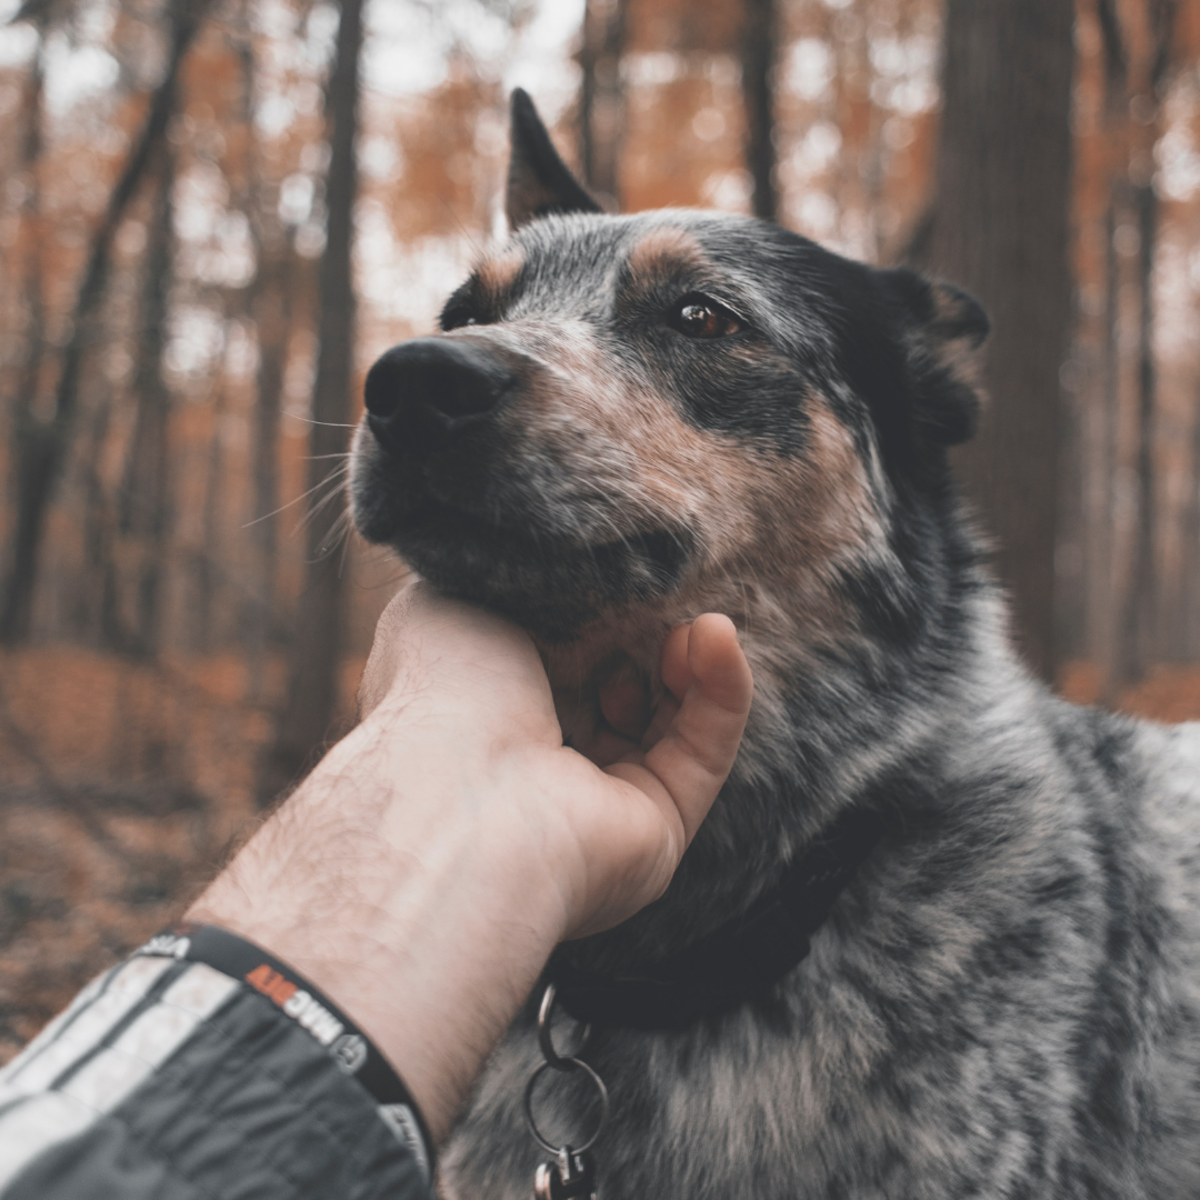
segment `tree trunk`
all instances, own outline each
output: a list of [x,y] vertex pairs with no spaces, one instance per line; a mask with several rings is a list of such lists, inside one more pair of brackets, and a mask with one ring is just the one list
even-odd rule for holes
[[603,203],[615,209],[620,201],[619,168],[626,121],[625,93],[621,78],[621,60],[626,36],[628,0],[586,0],[582,42],[579,58],[582,73],[579,112],[581,168],[587,188]]
[[119,611],[119,584],[113,550],[117,534],[117,518],[115,500],[102,475],[101,462],[111,425],[113,403],[110,389],[106,388],[92,414],[89,433],[90,440],[85,469],[85,504],[83,520],[84,572],[77,603],[76,628],[87,643],[105,647],[122,645],[124,641]]
[[1104,249],[1104,300],[1098,442],[1096,457],[1087,465],[1096,482],[1088,495],[1093,504],[1085,516],[1093,530],[1093,569],[1089,578],[1090,652],[1099,669],[1098,699],[1114,706],[1119,700],[1124,657],[1122,642],[1122,599],[1132,565],[1121,483],[1125,466],[1128,435],[1126,416],[1130,397],[1123,345],[1125,268],[1117,249],[1118,229],[1129,221],[1129,120],[1128,85],[1130,58],[1116,0],[1096,0],[1096,15],[1101,34],[1105,75],[1103,124],[1108,196],[1102,233]]
[[1185,510],[1183,529],[1183,551],[1181,569],[1180,606],[1183,626],[1182,633],[1184,656],[1193,659],[1200,659],[1200,394],[1197,394],[1193,406],[1193,425],[1191,455],[1191,478]]
[[203,656],[212,653],[215,645],[214,628],[219,586],[224,574],[220,567],[222,522],[226,481],[226,461],[222,428],[228,405],[228,386],[224,378],[218,377],[212,405],[211,428],[205,463],[200,542],[192,556],[192,603],[186,638],[187,649]]
[[269,186],[255,120],[257,67],[255,55],[251,0],[244,0],[241,10],[241,35],[237,43],[241,72],[242,122],[247,133],[245,207],[248,214],[257,267],[247,302],[259,349],[251,449],[253,492],[250,531],[254,546],[251,595],[245,626],[250,700],[261,704],[265,694],[267,658],[276,634],[275,608],[278,561],[278,513],[280,497],[278,460],[283,390],[294,315],[295,257],[286,228],[279,216],[275,190]]
[[943,67],[943,112],[937,173],[937,215],[931,238],[932,268],[979,297],[993,320],[987,371],[992,399],[975,440],[956,454],[958,473],[998,543],[997,570],[1013,594],[1016,638],[1033,670],[1050,679],[1054,669],[1054,567],[1061,409],[1059,374],[1071,322],[1068,215],[1071,177],[1070,101],[1074,57],[1072,0],[948,0]]
[[1157,200],[1152,181],[1135,185],[1134,201],[1139,237],[1138,268],[1138,294],[1139,312],[1138,335],[1136,452],[1137,514],[1133,561],[1121,621],[1121,659],[1118,678],[1123,685],[1141,680],[1154,653],[1156,628],[1155,612],[1158,593],[1156,543],[1157,530],[1154,461],[1156,417],[1155,393],[1153,271],[1157,232]]
[[28,82],[24,111],[25,126],[21,140],[20,177],[26,188],[20,211],[20,244],[27,248],[22,267],[24,278],[24,308],[27,322],[24,332],[24,357],[17,375],[17,388],[12,407],[15,436],[19,439],[30,424],[40,388],[42,368],[46,345],[44,282],[43,232],[39,227],[42,208],[41,163],[43,150],[44,68],[45,29],[39,28],[39,40]]
[[745,0],[745,18],[742,48],[742,74],[746,129],[746,162],[752,183],[752,209],[755,216],[770,220],[777,218],[778,200],[775,178],[776,155],[774,141],[774,55],[777,38],[778,15],[775,0]]
[[[18,513],[9,569],[14,577],[19,570],[21,562],[20,529],[20,502],[28,482],[21,477],[21,453],[37,426],[36,412],[46,348],[44,289],[45,268],[43,251],[44,239],[40,224],[42,206],[41,163],[43,148],[45,19],[37,21],[38,43],[27,86],[23,113],[25,125],[21,137],[19,169],[25,192],[20,211],[20,234],[17,245],[25,248],[21,264],[26,322],[22,337],[24,356],[16,375],[16,388],[11,407],[11,438],[9,456],[15,486],[12,498]],[[27,605],[22,613],[22,635],[28,637],[31,613]],[[0,641],[11,640],[4,636],[7,625],[5,609],[0,605]]]
[[1114,188],[1105,211],[1105,295],[1102,370],[1102,401],[1100,417],[1099,457],[1088,465],[1100,477],[1090,495],[1096,507],[1086,515],[1095,528],[1093,570],[1090,580],[1092,623],[1091,651],[1095,656],[1100,676],[1099,696],[1106,701],[1113,701],[1119,671],[1119,631],[1117,519],[1116,487],[1120,463],[1121,407],[1121,273],[1116,247],[1116,230],[1118,226],[1119,196]]
[[96,339],[95,320],[108,280],[113,238],[158,146],[163,142],[170,117],[176,108],[179,74],[185,56],[212,0],[172,0],[171,44],[166,74],[151,98],[143,126],[110,197],[108,208],[93,238],[84,274],[72,311],[69,338],[64,352],[51,416],[42,420],[30,413],[22,428],[16,430],[13,453],[16,488],[16,518],[10,567],[0,604],[0,643],[15,643],[28,637],[44,528],[54,489],[65,458],[73,429],[84,362]]
[[1156,495],[1155,491],[1156,379],[1154,351],[1154,269],[1157,244],[1159,205],[1153,179],[1153,150],[1162,132],[1164,89],[1171,57],[1176,0],[1148,0],[1146,11],[1151,37],[1151,56],[1144,90],[1134,97],[1131,105],[1141,118],[1133,142],[1135,150],[1128,165],[1138,237],[1138,333],[1136,446],[1137,514],[1133,562],[1123,603],[1119,681],[1126,684],[1140,680],[1158,650],[1160,581],[1158,576]]
[[351,258],[354,208],[357,191],[356,144],[359,98],[359,61],[362,38],[362,0],[342,0],[335,58],[325,97],[331,152],[326,181],[327,239],[318,274],[318,351],[310,439],[309,487],[319,490],[312,494],[307,529],[308,568],[290,666],[290,681],[285,708],[260,781],[260,798],[266,803],[310,765],[329,733],[336,707],[342,631],[342,593],[339,556],[329,546],[341,516],[341,506],[321,505],[318,492],[328,476],[332,457],[346,451],[354,376],[355,308]]
[[170,392],[162,371],[171,286],[174,274],[173,193],[175,178],[175,154],[165,138],[158,149],[158,188],[149,227],[143,270],[143,293],[133,393],[136,399],[136,416],[118,504],[120,536],[133,542],[134,577],[125,583],[133,587],[132,622],[120,649],[144,657],[155,657],[161,648],[162,598],[167,540],[171,522],[169,433]]
[[278,534],[279,482],[278,459],[283,390],[293,318],[293,293],[296,283],[295,256],[281,230],[278,239],[258,236],[259,266],[252,303],[259,353],[256,403],[253,428],[254,514],[253,530],[256,553],[254,598],[250,629],[250,693],[256,701],[263,695],[265,664],[275,633],[276,578],[278,562]]

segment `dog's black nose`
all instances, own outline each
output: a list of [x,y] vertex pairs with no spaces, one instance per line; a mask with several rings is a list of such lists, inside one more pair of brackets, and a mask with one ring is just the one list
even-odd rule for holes
[[430,437],[450,434],[491,414],[517,380],[514,374],[486,347],[471,342],[432,337],[404,342],[385,353],[370,369],[365,384],[365,400],[369,425],[378,440],[386,447],[394,450]]

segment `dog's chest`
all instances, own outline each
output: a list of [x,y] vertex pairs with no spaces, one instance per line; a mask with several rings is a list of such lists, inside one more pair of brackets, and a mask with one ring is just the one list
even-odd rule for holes
[[[964,1195],[1183,1200],[1200,1184],[1200,1044],[1185,1030],[1198,1027],[1197,853],[1179,845],[1200,828],[1200,739],[1194,731],[1184,754],[1174,734],[1161,734],[1155,769],[1124,772],[1113,805],[1164,811],[1164,833],[1117,828],[1087,796],[1040,788],[1050,820],[1030,801],[1025,839],[1009,830],[1010,847],[974,862],[925,846],[942,884],[932,890],[921,870],[892,869],[876,893],[852,895],[814,939],[813,953],[783,982],[775,999],[675,1034],[598,1030],[586,1055],[610,1089],[612,1117],[596,1148],[600,1200],[803,1200],[844,1196],[957,1200]],[[545,1156],[528,1134],[521,1106],[522,1089],[541,1059],[530,1024],[517,1024],[497,1051],[442,1161],[444,1200],[516,1200],[532,1196],[535,1167]],[[545,1093],[539,1116],[553,1136],[577,1144],[595,1119],[579,1095]],[[1166,841],[1175,841],[1179,870],[1165,865]],[[1168,937],[1161,922],[1164,905],[1177,914]],[[1120,955],[1102,931],[1121,929]],[[1144,765],[1146,746],[1134,742],[1129,752]]]
[[[988,1043],[971,1050],[938,1048],[931,1037],[938,1018],[961,1026],[966,1013],[908,1012],[898,1028],[886,992],[904,988],[900,979],[881,979],[877,988],[855,980],[857,969],[833,979],[818,970],[814,979],[793,981],[786,999],[768,1011],[753,1010],[681,1034],[599,1033],[586,1057],[608,1084],[612,1105],[610,1121],[595,1149],[601,1200],[787,1197],[796,1200],[824,1198],[853,1181],[868,1196],[877,1182],[890,1178],[894,1195],[953,1196],[968,1179],[978,1183],[982,1163],[993,1161],[997,1142],[1023,1118],[1021,1030],[1050,996],[1029,997],[1029,1004],[991,1013],[992,1028],[976,1030],[973,1039]],[[444,1156],[445,1197],[460,1200],[529,1197],[540,1153],[526,1129],[520,1101],[527,1079],[541,1060],[532,1032],[524,1027],[514,1031],[496,1054],[470,1111]],[[595,1118],[580,1093],[547,1094],[538,1116],[563,1142],[585,1137]],[[1051,1112],[1045,1122],[1046,1136],[1060,1140],[1070,1137]]]
[[[881,1049],[889,1040],[860,998],[848,1007],[859,1009],[857,1028],[825,1017],[807,1034],[778,1012],[769,1022],[751,1017],[728,1024],[716,1038],[710,1031],[675,1035],[614,1034],[600,1040],[588,1057],[608,1084],[613,1108],[608,1126],[595,1149],[601,1200],[779,1198],[821,1200],[854,1182],[856,1195],[962,1195],[937,1186],[938,1179],[980,1182],[980,1164],[993,1159],[998,1131],[1019,1116],[980,1099],[979,1089],[946,1087],[957,1069],[928,1055],[906,1066]],[[531,1196],[535,1167],[546,1156],[531,1142],[519,1101],[526,1079],[540,1060],[531,1034],[515,1033],[495,1058],[472,1109],[444,1156],[445,1200],[514,1200]],[[572,1094],[546,1100],[538,1117],[565,1141],[585,1136],[596,1116]],[[888,1192],[874,1190],[881,1180],[891,1180]]]

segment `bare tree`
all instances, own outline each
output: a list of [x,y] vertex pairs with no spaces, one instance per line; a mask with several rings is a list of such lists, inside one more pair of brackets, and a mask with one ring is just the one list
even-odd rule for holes
[[1191,473],[1184,512],[1183,531],[1183,551],[1180,578],[1180,601],[1179,605],[1182,650],[1185,657],[1200,658],[1200,396],[1196,396],[1193,406],[1193,430],[1191,450]]
[[359,108],[359,59],[362,41],[362,0],[342,0],[335,59],[326,91],[326,109],[331,153],[326,179],[327,240],[318,275],[318,353],[313,395],[309,482],[313,494],[307,529],[308,568],[293,647],[287,700],[260,781],[260,798],[269,800],[303,770],[328,736],[336,707],[343,607],[339,557],[330,551],[342,513],[339,506],[321,503],[320,490],[327,481],[331,463],[346,450],[354,375],[355,307],[351,257],[354,207],[357,194],[356,140]]
[[223,574],[218,565],[220,560],[223,499],[226,484],[227,466],[222,428],[229,402],[229,388],[223,372],[219,372],[215,384],[211,415],[212,425],[206,454],[199,544],[191,553],[192,593],[187,635],[188,647],[200,654],[210,653],[214,644],[214,617],[219,585]]
[[249,33],[239,46],[243,76],[244,120],[248,137],[247,164],[247,205],[257,265],[249,302],[258,345],[257,387],[251,450],[254,485],[253,533],[255,545],[255,577],[249,625],[250,691],[257,700],[263,694],[265,661],[273,638],[278,558],[278,511],[280,500],[278,457],[283,389],[294,316],[294,293],[297,281],[296,258],[289,235],[271,199],[273,193],[264,174],[265,168],[254,120],[256,67],[252,37]]
[[114,553],[118,525],[116,498],[106,483],[100,468],[105,444],[111,429],[113,406],[112,386],[108,385],[100,394],[92,411],[87,434],[90,444],[82,457],[84,462],[85,507],[83,517],[84,573],[77,601],[76,627],[87,640],[106,647],[119,647],[125,645],[127,634],[120,613],[120,583]]
[[1059,374],[1071,318],[1068,215],[1071,171],[1070,99],[1073,70],[1073,0],[949,0],[946,13],[943,71],[943,113],[938,156],[936,215],[929,244],[932,267],[977,295],[993,318],[987,374],[993,399],[976,439],[957,456],[959,474],[999,542],[998,569],[1013,593],[1017,636],[1033,669],[1049,678],[1055,666],[1053,604],[1060,412]]
[[284,381],[290,338],[294,323],[294,296],[298,274],[295,254],[285,234],[264,234],[260,225],[256,240],[259,250],[259,265],[252,298],[252,310],[259,348],[256,399],[252,437],[254,496],[255,584],[249,634],[251,690],[257,697],[262,691],[265,660],[275,634],[276,577],[278,564],[278,510],[280,502],[278,455]]
[[47,514],[73,431],[84,363],[96,339],[96,319],[109,277],[113,241],[118,228],[158,148],[164,140],[168,122],[176,107],[180,72],[184,58],[210,6],[212,0],[171,0],[170,48],[165,76],[152,95],[144,123],[110,196],[106,212],[93,237],[85,269],[71,315],[69,339],[64,349],[51,415],[42,419],[30,408],[15,432],[13,453],[16,487],[16,518],[9,570],[0,601],[0,642],[14,643],[29,635],[33,595]]
[[1105,80],[1103,126],[1109,155],[1107,203],[1104,218],[1104,302],[1101,361],[1100,404],[1091,417],[1097,427],[1083,468],[1092,482],[1085,494],[1087,524],[1090,529],[1088,565],[1089,644],[1100,671],[1100,694],[1107,700],[1114,700],[1120,669],[1120,606],[1118,581],[1124,568],[1117,547],[1116,480],[1118,476],[1122,404],[1121,314],[1122,269],[1117,250],[1117,231],[1128,203],[1128,91],[1129,55],[1116,0],[1096,0],[1096,13],[1102,41]]
[[133,390],[136,405],[134,426],[118,500],[119,535],[133,545],[133,619],[120,648],[144,657],[154,657],[160,649],[161,603],[167,541],[171,518],[169,433],[170,391],[162,371],[169,311],[169,295],[174,273],[173,194],[175,179],[175,152],[164,138],[155,151],[158,160],[155,200],[148,227],[143,272],[142,299]]
[[1133,566],[1128,578],[1120,629],[1121,654],[1116,679],[1122,683],[1139,680],[1156,650],[1159,589],[1156,548],[1158,530],[1154,462],[1156,423],[1156,377],[1154,353],[1154,311],[1153,274],[1158,236],[1159,204],[1154,184],[1152,150],[1162,131],[1164,89],[1170,63],[1177,0],[1147,0],[1146,12],[1151,34],[1151,57],[1145,85],[1130,101],[1141,128],[1128,166],[1138,238],[1138,334],[1136,446],[1137,518]]
[[579,60],[582,73],[579,108],[580,159],[584,181],[593,194],[612,207],[619,207],[620,193],[619,168],[626,121],[626,99],[621,74],[621,60],[627,32],[628,0],[586,0]]
[[46,346],[43,239],[38,228],[42,207],[41,162],[43,154],[44,62],[45,26],[38,20],[38,42],[30,72],[23,109],[24,124],[19,164],[20,179],[25,188],[19,212],[22,228],[21,244],[25,247],[23,290],[26,325],[24,332],[24,355],[17,377],[16,391],[12,407],[14,430],[18,438],[31,423],[34,400],[38,393]]
[[[15,461],[28,432],[37,423],[34,415],[47,345],[44,287],[45,269],[42,237],[38,226],[42,210],[41,164],[44,147],[44,49],[51,13],[50,4],[44,3],[25,3],[14,19],[28,21],[35,25],[38,40],[25,90],[18,168],[23,194],[19,212],[21,235],[18,243],[24,250],[21,266],[25,320],[23,355],[15,376],[15,390],[10,407],[12,439],[10,454]],[[4,633],[3,613],[0,609],[0,639]]]
[[774,139],[774,58],[778,35],[778,17],[776,0],[745,0],[745,18],[742,48],[742,72],[744,105],[746,117],[746,161],[752,184],[752,209],[756,216],[771,220],[777,217],[778,197],[775,179],[776,157]]

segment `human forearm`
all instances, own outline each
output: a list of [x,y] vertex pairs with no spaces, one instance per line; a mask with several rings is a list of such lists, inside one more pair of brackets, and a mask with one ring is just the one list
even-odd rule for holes
[[[528,852],[529,839],[517,839],[509,852],[497,844],[507,831],[480,811],[487,798],[460,777],[447,785],[444,771],[412,760],[398,765],[386,737],[390,714],[378,710],[338,745],[193,908],[188,919],[223,926],[260,945],[291,964],[355,1018],[412,1089],[437,1140],[443,1136],[484,1059],[529,992],[552,949],[567,934],[567,907],[551,873]],[[524,860],[521,872],[510,870],[510,855]]]

